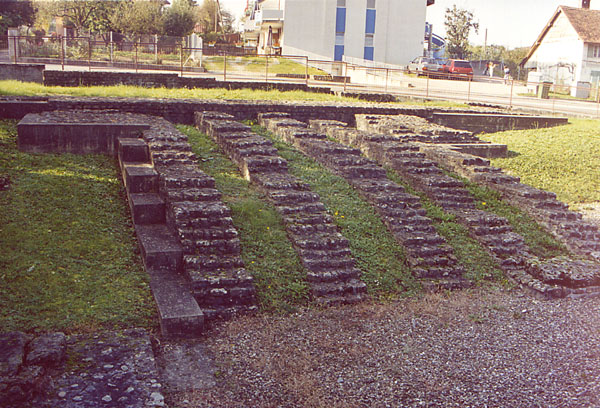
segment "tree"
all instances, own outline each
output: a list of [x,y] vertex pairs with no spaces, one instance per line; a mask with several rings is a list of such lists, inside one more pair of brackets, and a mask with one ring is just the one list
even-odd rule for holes
[[445,18],[447,53],[451,58],[466,58],[468,55],[468,50],[469,44],[468,37],[472,28],[478,34],[479,24],[473,21],[473,13],[467,10],[458,8],[454,4],[452,9],[448,8],[446,10]]
[[229,33],[233,32],[234,16],[228,11],[221,8],[219,13],[217,0],[204,0],[203,4],[197,8],[197,21],[202,27],[202,32],[206,34],[222,32]]
[[194,3],[189,0],[175,0],[170,8],[167,9],[164,16],[164,32],[166,35],[182,37],[189,35],[192,33],[196,23],[196,15],[194,12]]
[[0,1],[0,35],[7,35],[8,29],[13,27],[26,26],[30,27],[34,24],[36,11],[31,1]]
[[110,18],[117,6],[116,2],[97,0],[61,0],[57,1],[52,1],[40,2],[39,10],[37,20],[49,20],[56,17],[63,18],[65,25],[73,28],[78,32],[85,30],[97,32],[106,31],[111,31],[112,27]]
[[112,17],[112,22],[117,31],[124,33],[130,33],[139,35],[144,34],[163,34],[163,13],[162,11],[163,5],[162,1],[156,0],[138,0],[134,1],[121,2]]

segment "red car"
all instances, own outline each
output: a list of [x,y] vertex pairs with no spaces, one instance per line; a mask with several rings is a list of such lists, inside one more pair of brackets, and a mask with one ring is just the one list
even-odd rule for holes
[[469,61],[463,60],[450,60],[448,63],[448,72],[451,78],[454,77],[462,77],[473,78],[473,69]]

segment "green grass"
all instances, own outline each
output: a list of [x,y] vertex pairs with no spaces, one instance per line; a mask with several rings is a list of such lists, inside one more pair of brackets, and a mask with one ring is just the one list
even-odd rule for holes
[[246,269],[254,276],[258,300],[262,310],[277,312],[295,310],[297,306],[307,304],[309,299],[309,288],[305,279],[306,273],[299,258],[288,239],[281,218],[273,206],[266,202],[262,196],[250,187],[249,182],[242,178],[236,166],[224,155],[210,138],[191,126],[181,125],[177,128],[188,136],[194,152],[198,155],[200,168],[215,179],[217,187],[223,195],[223,201],[231,208],[234,224],[238,230],[242,247],[242,257],[246,265]]
[[105,328],[138,326],[151,327],[155,326],[155,310],[146,275],[139,255],[126,201],[114,159],[104,156],[86,156],[21,153],[16,148],[16,121],[0,121],[0,175],[8,175],[12,183],[9,190],[0,191],[0,241],[2,245],[0,256],[0,327],[4,330],[23,330],[33,332],[52,330],[75,332]]
[[575,206],[585,203],[600,202],[600,121],[585,119],[570,119],[571,124],[552,128],[501,132],[481,135],[482,139],[497,143],[507,144],[509,149],[509,158],[492,159],[493,165],[504,169],[508,174],[519,176],[522,182],[538,188],[556,193],[559,200]]
[[[306,74],[306,64],[286,58],[276,57],[269,57],[267,67],[267,59],[264,57],[227,57],[227,72],[264,73],[268,70],[268,74]],[[202,64],[208,71],[223,72],[225,59],[221,56],[204,56]],[[328,75],[323,71],[312,67],[308,67],[308,75]]]
[[366,283],[369,294],[377,298],[389,298],[414,293],[419,287],[410,273],[403,248],[398,245],[370,204],[360,198],[355,190],[342,178],[331,173],[319,164],[292,147],[276,138],[269,132],[258,126],[253,126],[253,131],[272,140],[279,152],[280,156],[287,160],[290,173],[309,184],[312,191],[320,195],[322,202],[328,209],[342,233],[349,241],[350,248],[359,268],[362,270],[362,280]]
[[46,86],[36,83],[11,80],[0,81],[0,95],[39,96],[64,95],[86,97],[90,96],[109,97],[152,98],[185,99],[269,100],[286,101],[309,101],[356,102],[358,99],[341,97],[329,94],[298,91],[286,91],[272,90],[268,91],[244,89],[234,90],[228,90],[224,88],[207,89],[165,88],[148,88],[122,85],[112,86],[70,87]]
[[447,242],[453,248],[454,253],[460,264],[464,267],[466,272],[465,277],[476,282],[481,282],[484,280],[497,280],[502,278],[503,274],[498,265],[484,247],[478,242],[470,236],[468,228],[457,222],[455,216],[446,212],[442,207],[434,203],[423,193],[415,190],[397,173],[391,169],[387,169],[388,178],[393,181],[401,185],[410,193],[419,196],[421,201],[422,207],[427,211],[427,216],[431,218],[433,225],[436,230]]

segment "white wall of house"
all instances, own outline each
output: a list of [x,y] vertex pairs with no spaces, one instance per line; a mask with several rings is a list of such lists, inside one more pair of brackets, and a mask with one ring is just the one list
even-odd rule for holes
[[538,72],[542,73],[542,80],[551,80],[555,83],[569,85],[574,84],[578,81],[585,80],[582,75],[582,61],[586,50],[583,42],[564,14],[562,12],[557,18],[553,25],[543,38],[542,42],[528,61],[525,67],[535,67]]
[[[374,42],[374,60],[391,64],[404,65],[422,53],[426,11],[426,0],[376,0],[376,12]],[[283,54],[319,55],[334,59],[337,0],[285,0]],[[344,39],[344,56],[363,59],[364,55],[366,15],[366,0],[346,0],[346,29]]]

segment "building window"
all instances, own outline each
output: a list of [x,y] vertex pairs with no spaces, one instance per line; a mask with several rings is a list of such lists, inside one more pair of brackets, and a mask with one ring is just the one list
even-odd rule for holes
[[337,0],[337,7],[344,7],[345,9],[346,5],[346,0]]
[[[367,0],[367,9],[375,9],[375,0]],[[341,0],[338,0],[338,4],[339,2]]]
[[366,60],[371,60],[371,62],[374,58],[374,35],[372,34],[366,34],[365,36],[364,53],[364,57],[362,57]]
[[600,44],[588,44],[588,58],[600,58]]

